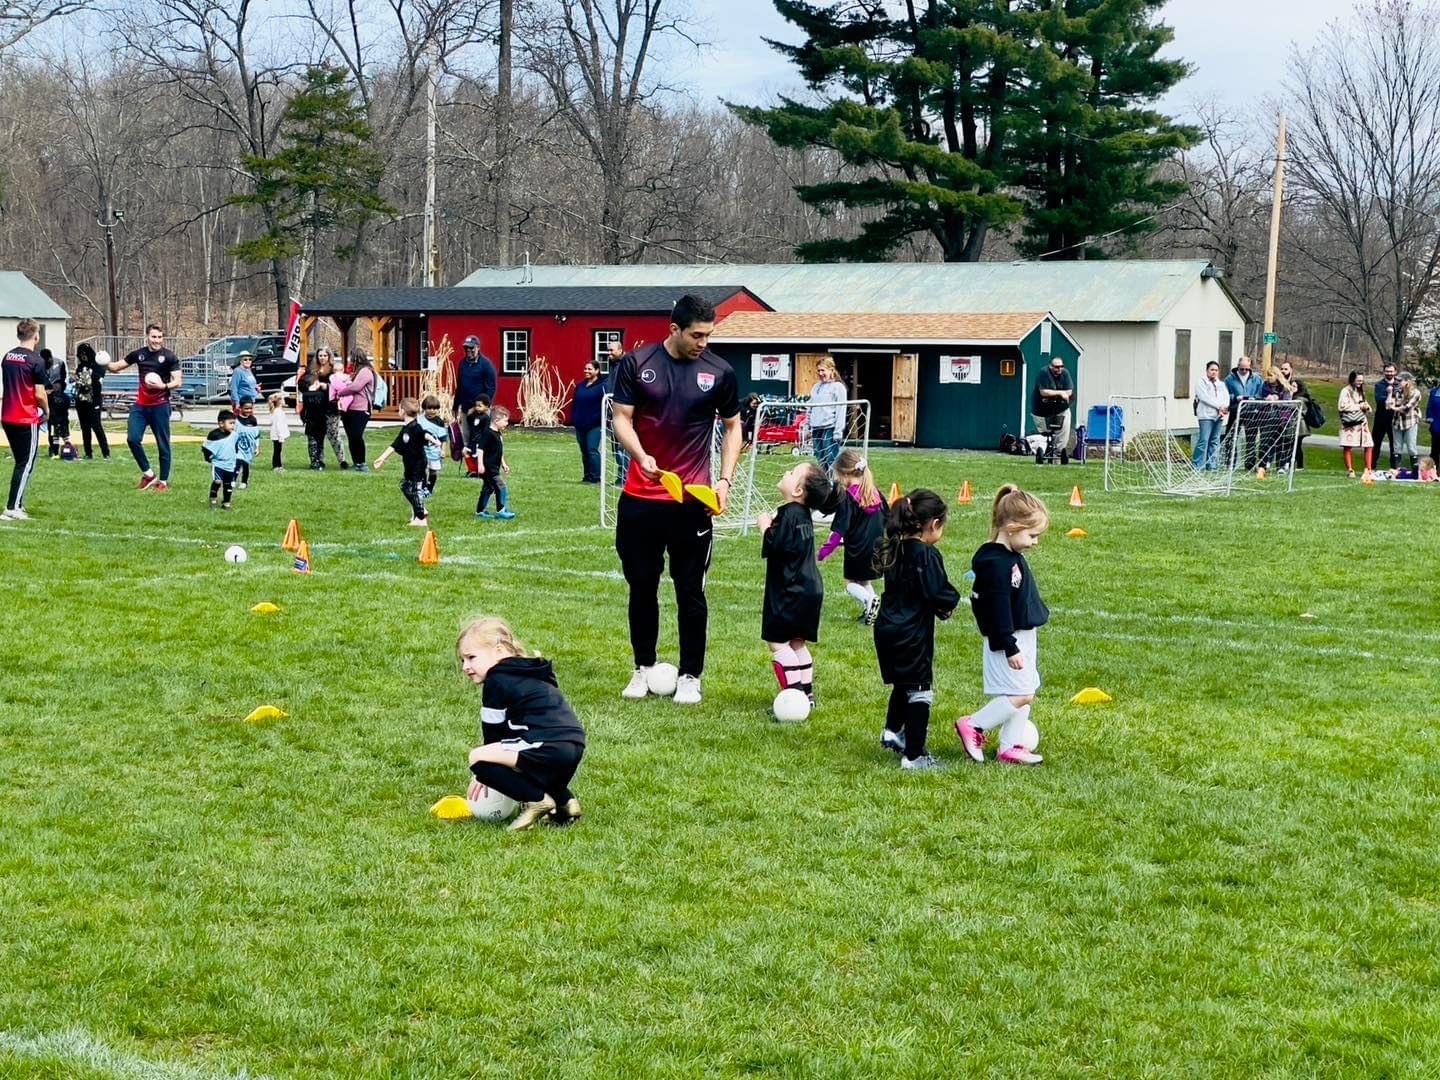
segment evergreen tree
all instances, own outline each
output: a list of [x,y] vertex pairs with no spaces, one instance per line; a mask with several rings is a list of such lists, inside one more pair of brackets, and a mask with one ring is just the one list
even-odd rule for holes
[[1024,254],[1074,260],[1104,254],[1090,239],[1121,230],[1132,241],[1155,227],[1155,222],[1136,220],[1184,193],[1183,183],[1161,179],[1157,167],[1172,154],[1193,144],[1199,134],[1148,107],[1188,74],[1184,62],[1160,59],[1158,53],[1174,36],[1155,16],[1166,0],[1056,0],[1036,21],[1036,63],[1048,65],[1050,72],[1036,71],[1027,85],[1029,102],[1016,113],[1013,158],[1021,168],[1017,182],[1026,192],[1028,205],[1020,247]]
[[[231,197],[232,204],[257,207],[264,230],[230,247],[230,252],[245,261],[260,262],[301,259],[293,280],[295,292],[303,291],[308,270],[314,265],[320,237],[351,225],[365,215],[395,213],[378,192],[384,166],[380,154],[370,146],[371,129],[344,72],[328,65],[308,68],[303,85],[287,103],[281,120],[280,135],[281,151],[270,157],[246,156],[242,165],[254,179],[253,190]],[[354,253],[339,245],[334,253],[343,260]]]

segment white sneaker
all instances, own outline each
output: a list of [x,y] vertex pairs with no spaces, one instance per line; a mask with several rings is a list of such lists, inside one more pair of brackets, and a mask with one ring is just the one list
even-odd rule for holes
[[241,482],[236,485],[236,487],[241,490],[244,490],[248,488],[248,482]]
[[681,675],[678,679],[676,691],[674,695],[674,701],[679,704],[698,704],[702,701],[701,686],[701,681],[698,677],[687,675]]
[[2,515],[5,519],[19,521],[30,520],[30,515],[21,508],[14,509],[5,511]]
[[634,700],[645,698],[649,693],[648,676],[650,668],[646,667],[636,667],[629,682],[622,692],[622,698]]

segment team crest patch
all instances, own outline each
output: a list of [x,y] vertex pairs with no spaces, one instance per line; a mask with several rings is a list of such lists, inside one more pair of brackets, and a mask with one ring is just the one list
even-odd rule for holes
[[655,382],[656,378],[656,372],[651,368],[646,368],[641,371],[640,375],[641,381],[647,384]]
[[1011,581],[1012,588],[1018,589],[1022,583],[1022,572],[1018,565],[1012,566]]
[[710,372],[698,372],[696,378],[699,389],[703,392],[707,392],[711,390],[715,384],[715,375]]

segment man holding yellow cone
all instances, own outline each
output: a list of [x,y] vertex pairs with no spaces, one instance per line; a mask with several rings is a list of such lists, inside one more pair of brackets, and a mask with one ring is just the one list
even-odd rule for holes
[[[677,704],[700,703],[708,619],[705,579],[711,556],[713,533],[712,514],[725,512],[742,443],[737,381],[731,366],[707,348],[716,318],[712,304],[688,294],[676,302],[667,339],[626,354],[617,365],[613,398],[615,439],[631,458],[617,510],[616,547],[629,590],[629,633],[636,667],[621,696],[634,700],[648,695],[650,669],[656,664],[659,627],[658,589],[667,553],[678,608],[679,676],[674,694]],[[710,464],[715,418],[724,423],[720,475],[712,480]],[[686,487],[712,486],[715,500],[710,507]]]

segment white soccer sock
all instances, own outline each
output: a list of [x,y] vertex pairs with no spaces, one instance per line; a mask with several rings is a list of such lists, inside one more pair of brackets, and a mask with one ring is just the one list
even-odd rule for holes
[[798,671],[799,662],[795,651],[787,644],[772,646],[772,664],[774,672],[782,690],[794,685],[799,682]]
[[867,585],[856,582],[846,582],[846,591],[860,604],[862,611],[867,607],[870,600],[874,594],[873,589]]
[[797,685],[807,688],[813,688],[814,676],[814,661],[807,644],[794,651],[797,668],[791,679],[792,685]]
[[1007,722],[1018,712],[1012,704],[1007,696],[1002,695],[994,698],[971,716],[971,723],[982,731],[988,731]]
[[1020,735],[1022,725],[1030,719],[1031,707],[1027,705],[1014,710],[1013,716],[1004,723],[999,734],[999,744],[1001,748],[1019,744],[1021,740]]

